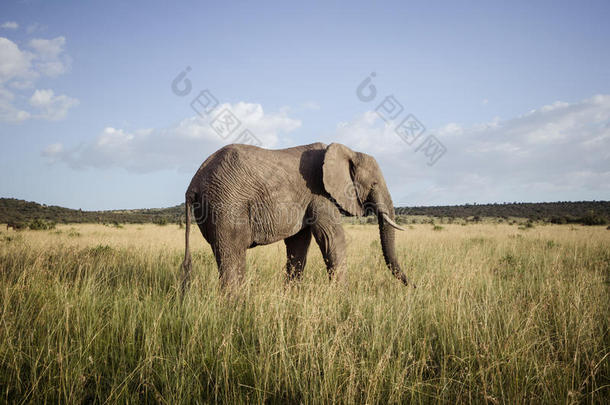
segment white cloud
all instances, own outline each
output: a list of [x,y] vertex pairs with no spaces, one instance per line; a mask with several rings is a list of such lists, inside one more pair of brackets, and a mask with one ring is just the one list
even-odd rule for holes
[[320,110],[321,107],[320,106],[317,102],[313,101],[309,101],[304,103],[303,103],[302,107],[306,110]]
[[20,50],[18,46],[13,42],[6,38],[0,36],[0,85],[14,79],[21,79],[31,77],[33,73],[31,70],[31,60],[33,59],[33,55],[29,52]]
[[63,147],[61,143],[55,143],[47,146],[43,152],[44,157],[45,156],[55,156],[59,154],[63,151]]
[[[610,95],[600,95],[575,103],[557,102],[512,119],[487,122],[467,127],[452,123],[425,134],[411,146],[404,143],[393,131],[393,127],[384,123],[374,112],[366,112],[350,122],[340,124],[333,135],[327,141],[338,141],[375,156],[382,166],[396,203],[412,205],[501,201],[525,201],[598,198],[610,195]],[[433,133],[447,148],[446,154],[432,167],[428,166],[426,157],[415,149],[428,133]]]
[[62,36],[52,39],[33,39],[29,41],[29,47],[34,50],[34,64],[36,69],[41,73],[47,76],[54,77],[62,74],[69,70],[71,63],[71,59],[65,52],[65,38]]
[[5,89],[0,86],[0,122],[20,122],[26,120],[30,117],[30,113],[26,111],[17,108],[13,105],[13,101],[15,97],[13,93]]
[[47,26],[39,24],[40,23],[33,23],[29,25],[28,25],[26,29],[27,34],[33,34],[34,32],[38,32],[45,31],[47,28]]
[[60,143],[49,144],[43,151],[41,155],[48,159],[49,163],[54,163],[58,160],[57,159],[61,157],[61,153],[63,152],[63,145]]
[[[171,127],[159,129],[144,129],[133,131],[107,126],[95,139],[73,148],[66,148],[62,145],[54,144],[43,151],[43,155],[53,161],[61,161],[77,169],[90,167],[105,168],[119,167],[130,171],[142,173],[160,170],[173,169],[192,171],[209,155],[224,145],[233,141],[236,134],[224,140],[210,127],[210,119],[192,116]],[[232,105],[224,103],[216,108],[215,113],[228,108],[241,120],[241,126],[235,133],[248,128],[262,143],[263,147],[274,147],[281,143],[280,135],[291,132],[302,124],[299,120],[289,117],[285,112],[265,113],[260,104],[240,102]]]
[[[69,109],[78,104],[78,100],[66,95],[59,95],[55,96],[53,90],[37,90],[32,94],[31,89],[39,78],[44,76],[55,77],[68,71],[72,60],[65,52],[65,37],[59,37],[52,39],[33,39],[28,42],[28,49],[20,49],[16,43],[4,37],[0,37],[0,122],[18,122],[33,118],[51,120],[57,120],[65,118]],[[39,111],[25,111],[28,105],[35,108]]]
[[70,108],[79,104],[78,100],[62,94],[55,96],[53,90],[48,89],[46,90],[36,90],[30,99],[30,105],[36,108],[40,111],[38,118],[41,118],[54,121],[63,119],[66,117],[67,113]]
[[[429,205],[453,203],[593,199],[599,199],[610,194],[610,95],[599,95],[576,103],[554,103],[510,119],[499,119],[467,126],[451,122],[435,130],[429,130],[411,145],[407,145],[375,112],[367,111],[349,122],[341,122],[323,141],[344,143],[356,150],[372,154],[380,162],[396,204],[407,205]],[[52,145],[43,152],[48,159],[65,163],[75,168],[106,168],[117,167],[136,172],[149,172],[168,169],[192,171],[210,154],[233,139],[222,140],[210,126],[209,120],[194,116],[168,128],[133,130],[107,127],[95,138],[79,146],[70,148],[63,145]],[[301,122],[289,116],[289,109],[268,113],[258,104],[239,103],[219,105],[217,112],[229,107],[242,122],[242,127],[250,129],[267,147],[287,147],[286,135],[300,126]],[[433,166],[428,166],[426,156],[415,149],[432,132],[447,148],[446,154]]]
[[11,21],[7,21],[0,25],[0,28],[12,30],[18,29],[19,25],[17,22]]

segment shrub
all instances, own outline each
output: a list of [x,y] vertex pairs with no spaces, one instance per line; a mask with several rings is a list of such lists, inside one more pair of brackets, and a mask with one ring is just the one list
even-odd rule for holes
[[56,223],[51,221],[46,221],[42,219],[35,219],[29,223],[29,228],[32,230],[45,230],[54,229],[56,225]]
[[582,224],[587,225],[605,225],[608,223],[607,219],[603,216],[597,214],[593,211],[588,211],[581,219]]
[[95,256],[99,256],[109,254],[113,252],[113,248],[107,245],[98,244],[98,245],[84,249],[84,252],[90,255]]
[[164,217],[163,216],[153,219],[153,223],[158,224],[156,225],[164,226],[168,224],[168,220],[167,217]]
[[554,216],[550,218],[550,222],[554,224],[567,224],[568,222],[568,218],[565,216]]

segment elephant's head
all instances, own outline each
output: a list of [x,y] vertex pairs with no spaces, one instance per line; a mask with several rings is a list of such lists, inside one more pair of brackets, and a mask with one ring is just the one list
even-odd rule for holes
[[394,276],[406,285],[408,281],[399,264],[396,255],[394,235],[395,229],[404,230],[394,222],[395,215],[393,203],[382,173],[376,160],[371,156],[363,153],[355,152],[341,144],[333,143],[328,146],[325,153],[323,168],[323,181],[325,189],[347,215],[360,216],[370,213],[377,215],[379,225],[381,244],[385,261]]

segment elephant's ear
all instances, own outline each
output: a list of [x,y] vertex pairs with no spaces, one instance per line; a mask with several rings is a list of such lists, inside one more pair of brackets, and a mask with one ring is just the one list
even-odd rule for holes
[[323,166],[323,183],[326,190],[335,200],[343,210],[354,216],[363,216],[364,210],[361,200],[358,196],[358,188],[353,179],[355,165],[354,160],[355,153],[344,145],[336,143],[332,143],[326,149]]

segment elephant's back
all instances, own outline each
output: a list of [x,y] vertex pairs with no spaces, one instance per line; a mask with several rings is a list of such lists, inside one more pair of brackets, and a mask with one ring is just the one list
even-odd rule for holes
[[252,197],[270,190],[281,188],[290,188],[303,179],[303,161],[307,155],[322,153],[326,146],[322,142],[285,149],[270,150],[250,145],[234,144],[224,146],[206,159],[195,174],[189,186],[189,190],[199,195],[210,195],[214,196],[221,194],[226,198],[233,198],[241,199],[240,194],[246,193]]

